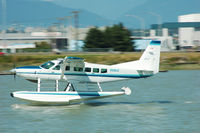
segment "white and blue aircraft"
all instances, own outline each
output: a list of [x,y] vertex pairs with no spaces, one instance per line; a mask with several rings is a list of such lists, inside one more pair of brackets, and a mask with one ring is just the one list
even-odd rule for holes
[[[10,71],[17,73],[16,74],[17,76],[21,76],[30,81],[38,82],[38,87],[36,92],[25,91],[15,92],[11,93],[11,96],[21,99],[26,100],[32,103],[53,103],[57,104],[62,103],[70,103],[80,101],[78,102],[92,99],[96,99],[118,95],[122,95],[125,94],[129,95],[131,92],[129,88],[122,87],[123,91],[117,92],[103,92],[101,86],[100,88],[100,83],[105,82],[112,82],[122,80],[132,79],[145,78],[152,76],[159,72],[160,52],[160,47],[161,41],[151,41],[144,52],[139,60],[133,61],[112,65],[104,65],[85,62],[84,63],[84,59],[76,57],[65,57],[64,59],[60,59],[49,61],[39,66],[28,66],[18,67]],[[97,83],[100,90],[99,92],[92,92],[88,91],[84,92],[76,91],[72,85],[79,82],[84,83]],[[48,91],[42,92],[40,90],[40,84],[41,80],[56,81],[56,92],[46,92]],[[58,81],[63,81],[69,83],[64,91],[58,91]]]

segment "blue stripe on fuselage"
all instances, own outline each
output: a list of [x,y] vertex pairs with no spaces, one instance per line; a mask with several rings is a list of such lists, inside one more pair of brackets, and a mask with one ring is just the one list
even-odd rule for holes
[[88,73],[83,74],[79,73],[81,74],[71,73],[65,73],[65,75],[76,76],[88,76],[103,77],[109,77],[124,78],[140,78],[152,76],[153,75],[141,75],[127,74],[86,74]]
[[[70,76],[86,76],[101,77],[108,77],[123,78],[144,78],[152,76],[154,74],[144,75],[128,74],[96,74],[80,73],[66,73],[63,75]],[[42,73],[38,72],[40,73],[35,72],[37,73],[33,72],[19,72],[17,73],[26,74],[34,74],[49,75],[61,75],[61,73]]]
[[37,66],[24,66],[20,67],[16,67],[16,69],[43,69],[41,67]]
[[150,45],[161,45],[161,41],[152,41],[151,40]]

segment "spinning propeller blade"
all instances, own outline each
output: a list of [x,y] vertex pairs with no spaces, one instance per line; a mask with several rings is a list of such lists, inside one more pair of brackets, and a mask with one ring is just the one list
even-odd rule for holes
[[16,66],[16,58],[14,56],[13,61],[13,69],[11,71],[13,74],[14,80],[16,83],[16,70],[15,72]]

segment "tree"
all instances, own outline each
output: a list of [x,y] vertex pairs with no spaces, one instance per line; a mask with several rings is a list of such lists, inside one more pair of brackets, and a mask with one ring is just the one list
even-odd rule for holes
[[102,48],[103,46],[104,41],[103,38],[103,32],[101,31],[96,27],[95,28],[91,28],[87,34],[86,38],[84,42],[85,42],[85,44],[84,48]]
[[51,49],[51,45],[44,41],[40,42],[36,42],[35,45],[36,43],[36,49]]
[[101,31],[97,29],[97,27],[90,29],[85,40],[85,48],[112,48],[116,51],[133,51],[133,43],[130,37],[131,37],[131,32],[124,27],[122,23],[114,25],[111,27],[106,27],[105,31]]
[[111,36],[109,40],[108,39],[108,43],[110,41],[111,44],[115,51],[133,51],[133,41],[132,43],[130,36],[131,38],[131,32],[125,28],[122,24],[123,23],[119,23],[121,24],[115,25],[112,27],[111,28],[111,33],[110,37]]

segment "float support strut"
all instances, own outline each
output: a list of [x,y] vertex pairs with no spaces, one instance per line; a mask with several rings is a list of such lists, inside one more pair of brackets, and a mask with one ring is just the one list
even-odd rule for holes
[[56,80],[56,86],[55,87],[57,93],[58,91],[58,80]]
[[99,82],[97,82],[97,84],[101,92],[102,92],[102,89]]
[[41,81],[39,77],[38,79],[38,83],[37,92],[40,92],[40,85]]

